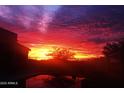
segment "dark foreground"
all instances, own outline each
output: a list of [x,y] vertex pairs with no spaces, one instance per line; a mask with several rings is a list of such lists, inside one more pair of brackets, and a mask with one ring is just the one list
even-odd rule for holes
[[3,81],[7,81],[5,80],[17,82],[19,83],[16,85],[8,85],[6,86],[0,85],[0,87],[20,87],[18,88],[25,87],[32,87],[39,88],[37,87],[44,88],[124,88],[124,72],[123,67],[120,63],[116,62],[108,62],[102,59],[98,60],[97,58],[97,60],[79,61],[60,61],[62,62],[50,60],[51,61],[37,61],[31,60],[29,61],[27,66],[23,67],[23,69],[16,71],[17,70],[12,70],[12,73],[6,74],[4,77],[4,74],[2,74],[1,79]]
[[116,62],[109,62],[99,59],[101,60],[92,60],[86,61],[68,62],[56,62],[52,61],[40,62],[35,62],[32,64],[39,65],[39,68],[42,68],[42,72],[46,73],[50,73],[46,75],[44,75],[43,74],[36,76],[32,77],[27,79],[26,87],[46,87],[50,88],[54,87],[65,88],[101,88],[123,88],[124,86],[123,71],[123,67],[120,63]]

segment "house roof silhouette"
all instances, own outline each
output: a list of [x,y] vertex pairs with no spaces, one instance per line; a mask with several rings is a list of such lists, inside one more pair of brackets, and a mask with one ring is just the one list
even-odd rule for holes
[[13,44],[13,43],[17,44],[19,48],[24,48],[22,49],[30,50],[30,49],[22,45],[17,42],[17,34],[6,29],[0,27],[0,43]]

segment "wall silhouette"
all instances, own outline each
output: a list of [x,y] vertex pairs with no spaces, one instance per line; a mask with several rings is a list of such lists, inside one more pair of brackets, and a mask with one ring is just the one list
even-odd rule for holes
[[1,28],[0,29],[0,81],[5,81],[14,80],[14,78],[12,80],[11,77],[17,77],[15,76],[17,75],[25,68],[26,68],[27,63],[28,59],[28,53],[30,49],[22,45],[17,42],[17,34],[14,33],[5,29]]

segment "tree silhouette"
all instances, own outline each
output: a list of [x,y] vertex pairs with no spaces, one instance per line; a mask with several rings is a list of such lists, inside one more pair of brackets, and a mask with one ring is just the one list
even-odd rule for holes
[[103,53],[108,60],[113,59],[119,60],[117,61],[119,62],[123,62],[124,64],[124,38],[121,39],[116,42],[107,43],[105,47],[104,48]]
[[74,57],[74,53],[69,50],[70,49],[62,48],[55,48],[55,51],[52,53],[48,55],[54,56],[53,57],[54,59],[61,60],[66,60],[70,59]]

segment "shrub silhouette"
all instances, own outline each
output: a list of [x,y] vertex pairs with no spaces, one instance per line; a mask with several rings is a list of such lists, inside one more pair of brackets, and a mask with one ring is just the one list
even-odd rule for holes
[[62,48],[55,48],[55,51],[52,53],[48,55],[54,56],[53,57],[54,59],[61,60],[68,60],[72,58],[74,58],[74,53],[69,50],[70,49]]
[[108,60],[113,59],[118,60],[118,62],[122,62],[124,65],[124,38],[122,39],[121,39],[116,42],[107,43],[105,47],[104,48],[103,53]]

